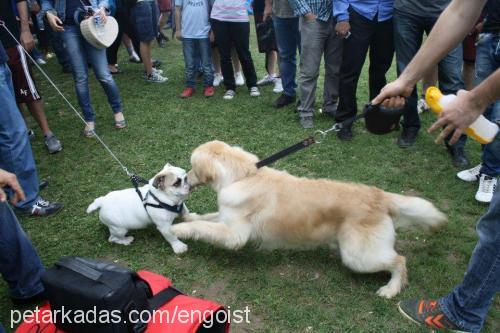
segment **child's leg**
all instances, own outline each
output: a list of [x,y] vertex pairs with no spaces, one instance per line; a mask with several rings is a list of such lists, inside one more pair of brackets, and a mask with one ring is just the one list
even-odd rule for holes
[[197,39],[199,52],[201,59],[202,66],[204,77],[204,86],[209,87],[213,86],[214,74],[211,61],[211,47],[209,38],[203,39]]
[[196,69],[197,67],[195,62],[196,58],[195,53],[196,48],[195,41],[197,40],[191,39],[183,38],[183,51],[185,63],[185,69],[186,87],[195,88],[196,84]]

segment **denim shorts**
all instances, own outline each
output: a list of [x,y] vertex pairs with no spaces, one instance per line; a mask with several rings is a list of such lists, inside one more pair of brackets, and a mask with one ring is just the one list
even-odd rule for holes
[[131,12],[132,22],[136,33],[138,38],[141,42],[148,43],[154,40],[158,34],[158,30],[157,23],[158,25],[159,12],[158,7],[156,1],[143,0],[139,2],[132,8]]

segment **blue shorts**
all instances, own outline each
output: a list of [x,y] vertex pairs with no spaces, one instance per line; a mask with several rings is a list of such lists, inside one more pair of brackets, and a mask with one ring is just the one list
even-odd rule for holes
[[143,0],[132,7],[131,12],[131,16],[135,31],[140,42],[148,43],[154,40],[158,33],[158,24],[159,12],[158,7],[156,1],[151,1]]

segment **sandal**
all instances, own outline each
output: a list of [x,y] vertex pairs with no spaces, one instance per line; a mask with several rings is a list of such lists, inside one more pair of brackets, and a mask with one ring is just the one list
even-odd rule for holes
[[83,132],[83,136],[87,138],[93,138],[95,135],[94,130],[96,129],[90,129],[84,128]]
[[115,128],[118,129],[122,129],[126,127],[127,125],[127,123],[125,119],[122,120],[116,121],[115,122]]

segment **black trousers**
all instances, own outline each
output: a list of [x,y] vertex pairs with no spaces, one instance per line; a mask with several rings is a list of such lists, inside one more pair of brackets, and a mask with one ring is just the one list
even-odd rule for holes
[[391,66],[394,53],[393,24],[392,19],[379,23],[376,15],[373,21],[366,18],[349,8],[351,31],[351,36],[344,41],[343,58],[342,65],[340,71],[339,104],[335,118],[337,122],[347,121],[355,117],[357,112],[357,101],[356,97],[358,81],[365,61],[368,50],[370,50],[369,57],[370,61],[369,70],[369,88],[370,100],[377,96],[380,91],[386,84],[386,79],[385,75]]
[[130,13],[126,8],[122,8],[118,7],[114,17],[117,21],[119,27],[119,31],[117,37],[113,43],[110,47],[106,49],[107,58],[108,64],[113,64],[113,65],[118,63],[117,58],[118,51],[122,41],[123,34],[127,34],[132,41],[133,46],[137,54],[140,56],[140,44],[132,27],[133,26],[130,20]]
[[224,84],[226,89],[236,90],[236,87],[231,57],[231,51],[232,47],[235,47],[246,81],[247,87],[250,88],[256,86],[257,79],[255,69],[249,47],[249,42],[250,26],[249,22],[227,22],[216,20],[211,20],[212,28],[215,35],[215,41],[220,53],[221,70],[224,78]]

